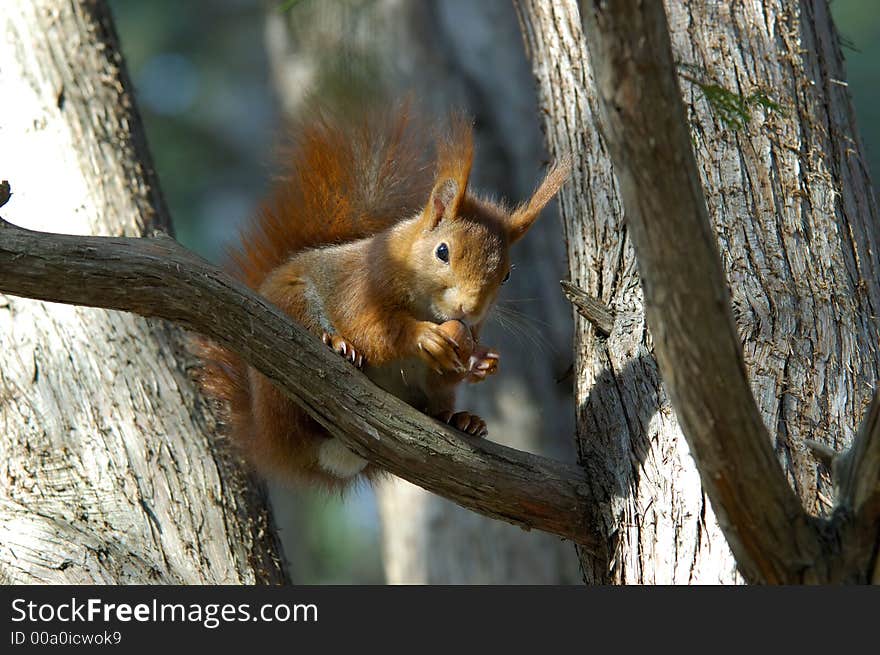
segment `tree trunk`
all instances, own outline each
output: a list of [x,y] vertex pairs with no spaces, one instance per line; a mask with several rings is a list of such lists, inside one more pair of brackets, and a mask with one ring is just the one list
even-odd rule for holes
[[[819,440],[839,450],[851,442],[877,377],[880,238],[877,213],[846,87],[838,41],[825,0],[767,0],[757,3],[667,2],[667,13],[697,160],[732,297],[752,388],[787,477],[809,511],[823,515],[832,505],[829,472],[810,458],[803,439]],[[663,389],[645,322],[641,289],[611,165],[596,127],[597,97],[575,2],[516,0],[552,151],[575,153],[576,183],[563,190],[562,203],[572,281],[613,308],[616,324],[606,340],[584,319],[576,317],[578,437],[579,454],[601,506],[602,530],[608,539],[608,557],[579,553],[587,582],[642,583],[728,582],[740,580],[734,560],[716,522]]]
[[[372,93],[386,88],[393,96],[412,92],[421,105],[442,119],[452,108],[463,107],[476,119],[476,157],[473,180],[475,187],[518,201],[528,196],[540,177],[544,153],[530,77],[515,19],[507,0],[473,2],[450,0],[412,3],[399,0],[383,0],[373,3],[318,3],[296,6],[286,15],[269,11],[267,38],[276,86],[286,111],[294,114],[311,93],[326,98],[339,93]],[[570,364],[571,324],[567,305],[557,283],[564,274],[564,251],[558,220],[550,209],[514,253],[515,269],[501,299],[502,320],[487,327],[482,340],[502,352],[501,372],[492,380],[462,389],[460,404],[487,418],[491,437],[503,435],[505,444],[571,461],[574,455],[568,436],[575,430],[569,382],[556,382]],[[478,515],[395,477],[382,483],[377,490],[383,533],[383,556],[387,581],[394,583],[570,583],[580,579],[571,545],[545,534],[531,533]]]
[[[225,444],[215,439],[216,424],[191,383],[181,330],[160,321],[147,321],[134,315],[0,296],[0,462],[0,578],[9,583],[282,583],[286,578],[264,494]],[[0,175],[11,180],[14,195],[2,214],[21,227],[74,234],[141,235],[158,228],[170,231],[170,223],[154,174],[109,15],[102,2],[38,0],[7,5],[0,18]]]

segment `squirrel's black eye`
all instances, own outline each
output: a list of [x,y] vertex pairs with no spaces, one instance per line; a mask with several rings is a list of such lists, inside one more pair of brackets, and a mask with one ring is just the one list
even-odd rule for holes
[[437,246],[435,253],[438,259],[446,263],[450,262],[449,261],[449,251],[448,247],[446,243],[442,243]]
[[508,271],[502,281],[502,284],[506,283],[510,278],[510,271]]

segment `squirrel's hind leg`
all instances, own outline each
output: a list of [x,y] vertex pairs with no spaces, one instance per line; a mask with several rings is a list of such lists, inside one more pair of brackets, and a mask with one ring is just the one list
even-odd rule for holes
[[472,436],[479,437],[486,437],[488,433],[486,422],[479,416],[466,411],[453,412],[448,410],[438,413],[434,418]]
[[455,385],[445,385],[439,381],[434,388],[435,393],[429,399],[426,413],[434,418],[471,436],[483,438],[488,435],[487,423],[479,416],[466,411],[455,411]]

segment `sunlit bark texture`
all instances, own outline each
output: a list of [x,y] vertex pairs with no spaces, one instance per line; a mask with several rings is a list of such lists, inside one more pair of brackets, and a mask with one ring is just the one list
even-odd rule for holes
[[[803,441],[814,438],[839,450],[850,442],[869,402],[878,371],[878,310],[880,306],[880,227],[846,86],[839,44],[825,1],[693,2],[675,0],[666,4],[679,77],[712,224],[716,232],[754,394],[787,477],[809,511],[820,515],[830,510],[832,493],[828,471],[811,457]],[[551,151],[576,153],[576,183],[563,190],[562,203],[572,281],[609,305],[617,316],[610,336],[601,338],[590,324],[576,315],[576,391],[579,453],[595,493],[603,502],[601,527],[608,540],[608,558],[580,553],[587,582],[651,583],[738,582],[735,563],[713,515],[661,383],[645,321],[641,289],[612,168],[596,127],[596,93],[576,2],[517,0],[516,4],[533,69]]]
[[[160,321],[147,321],[134,315],[0,296],[0,579],[17,583],[249,583],[285,581],[280,554],[262,492],[215,435],[216,427],[189,378],[181,331]],[[101,2],[41,0],[4,4],[0,20],[0,175],[12,182],[13,196],[2,215],[20,226],[67,233],[136,236],[170,226],[150,162],[109,16]]]

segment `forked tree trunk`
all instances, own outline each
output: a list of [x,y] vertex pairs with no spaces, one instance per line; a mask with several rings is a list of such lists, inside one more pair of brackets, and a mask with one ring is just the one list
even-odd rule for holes
[[[493,192],[515,202],[528,196],[541,175],[544,153],[528,64],[523,55],[516,19],[508,0],[423,0],[381,0],[371,3],[303,3],[286,14],[269,10],[267,37],[276,87],[286,111],[295,114],[310,92],[326,97],[352,90],[364,95],[383,87],[392,95],[412,94],[422,106],[442,118],[452,109],[465,108],[476,120],[476,158],[473,181],[476,189]],[[570,460],[574,455],[569,440],[575,426],[569,380],[557,381],[571,362],[571,327],[567,304],[557,284],[566,269],[559,220],[550,209],[514,252],[515,269],[500,299],[507,329],[498,322],[489,325],[482,339],[502,352],[501,372],[489,381],[462,389],[461,404],[487,418],[491,439],[527,450]],[[526,533],[515,527],[476,514],[398,478],[392,478],[377,487],[383,535],[383,558],[387,580],[392,583],[573,583],[580,580],[572,545],[538,532]]]
[[[216,440],[215,422],[190,382],[182,331],[159,321],[146,321],[134,315],[0,296],[0,580],[15,583],[281,583],[286,578],[263,494],[223,443]],[[0,176],[11,180],[14,196],[2,215],[19,226],[73,234],[140,235],[170,225],[149,157],[110,19],[103,2],[37,0],[4,4],[0,22]]]
[[[754,393],[787,476],[808,510],[821,515],[832,506],[829,474],[810,457],[803,439],[821,440],[839,450],[850,442],[869,401],[878,371],[878,312],[880,301],[880,225],[847,91],[839,45],[825,0],[711,3],[673,0],[666,7],[696,154],[732,297]],[[536,78],[551,151],[576,153],[575,183],[563,190],[562,201],[572,281],[610,306],[617,316],[611,335],[602,339],[585,319],[576,316],[578,440],[581,461],[601,502],[609,555],[580,552],[586,582],[644,583],[737,582],[736,564],[717,525],[663,389],[645,323],[641,288],[610,162],[596,127],[597,98],[575,1],[517,0],[516,4]],[[750,98],[750,117],[724,114],[720,104]]]

